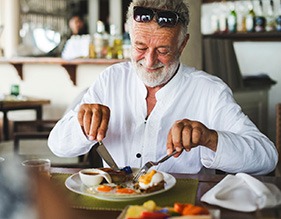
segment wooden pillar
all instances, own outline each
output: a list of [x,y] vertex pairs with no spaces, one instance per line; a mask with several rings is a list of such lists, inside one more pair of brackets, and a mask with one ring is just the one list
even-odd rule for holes
[[88,0],[88,26],[89,32],[90,34],[94,34],[96,31],[96,24],[99,18],[99,0]]
[[20,14],[19,16],[20,9],[20,5],[19,0],[3,0],[5,9],[4,12],[4,30],[3,35],[5,44],[3,46],[4,50],[4,54],[6,58],[9,58],[15,55],[16,53],[19,41],[19,28]]
[[110,24],[114,24],[117,28],[117,34],[122,35],[122,1],[120,0],[109,0],[109,8]]

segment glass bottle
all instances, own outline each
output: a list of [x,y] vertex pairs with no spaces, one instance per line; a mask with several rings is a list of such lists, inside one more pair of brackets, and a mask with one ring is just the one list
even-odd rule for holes
[[267,12],[266,17],[266,31],[274,31],[275,29],[275,20],[273,10],[274,12],[274,5],[273,0],[270,0],[269,3]]
[[259,0],[259,6],[257,16],[255,18],[255,31],[258,32],[264,32],[265,30],[266,25],[266,21],[263,11],[263,5],[262,0]]
[[122,44],[123,46],[122,36],[119,35],[118,32],[116,25],[112,24],[111,26],[110,24],[110,29],[109,44],[109,48],[107,56],[107,58],[112,58],[123,59],[123,49]]
[[105,58],[106,54],[107,54],[108,40],[108,35],[105,31],[105,26],[103,22],[99,20],[98,22],[97,20],[97,30],[95,34],[94,35],[94,42],[95,52],[96,58]]
[[227,28],[227,16],[229,12],[229,10],[226,4],[226,1],[225,0],[221,0],[223,1],[219,3],[218,12],[219,15],[218,20],[218,28],[220,33],[226,33],[228,31]]
[[276,30],[279,32],[281,32],[281,2],[280,0],[279,10],[279,14],[276,19]]
[[89,58],[96,58],[95,47],[94,42],[94,38],[92,35],[90,40],[89,47]]
[[245,8],[245,3],[243,2],[237,2],[236,5],[237,21],[237,32],[246,32],[246,18],[248,11],[246,6]]
[[124,29],[125,31],[123,35],[123,46],[122,44],[123,50],[123,58],[128,59],[126,58],[130,58],[130,57],[131,41],[128,28],[128,24],[126,22],[124,25]]
[[18,84],[12,84],[11,86],[10,95],[18,97],[16,96],[19,96],[20,92],[20,88]]
[[236,12],[234,3],[232,2],[229,15],[228,16],[227,20],[228,32],[233,33],[237,32],[237,12]]
[[246,31],[249,32],[254,32],[255,30],[255,14],[253,5],[252,0],[248,7],[249,8],[248,13],[246,16]]

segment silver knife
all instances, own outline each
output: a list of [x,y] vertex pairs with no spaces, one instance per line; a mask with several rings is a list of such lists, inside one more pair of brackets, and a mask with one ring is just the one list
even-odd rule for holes
[[96,147],[96,150],[103,160],[114,170],[120,170],[110,154],[104,145],[102,141],[99,141]]

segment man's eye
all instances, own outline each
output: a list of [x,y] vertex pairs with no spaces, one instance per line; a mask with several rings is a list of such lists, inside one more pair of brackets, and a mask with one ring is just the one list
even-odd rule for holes
[[169,50],[165,48],[161,48],[157,50],[158,53],[162,55],[166,55],[166,54],[170,53],[170,50]]
[[137,47],[136,46],[137,50],[142,51],[144,51],[148,48],[144,47]]

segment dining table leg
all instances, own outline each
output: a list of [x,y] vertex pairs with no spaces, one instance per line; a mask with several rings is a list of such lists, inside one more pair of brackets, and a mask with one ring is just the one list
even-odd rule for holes
[[9,123],[7,113],[8,113],[7,111],[3,111],[3,139],[4,141],[9,140]]

